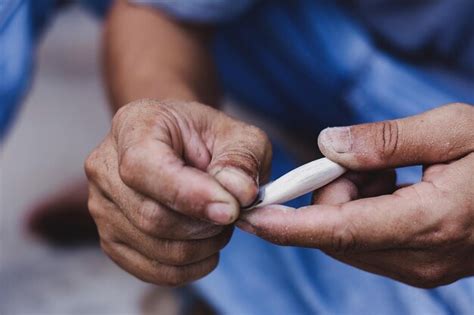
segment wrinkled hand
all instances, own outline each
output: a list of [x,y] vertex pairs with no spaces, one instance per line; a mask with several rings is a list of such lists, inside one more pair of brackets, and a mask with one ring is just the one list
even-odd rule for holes
[[228,226],[238,218],[240,207],[250,204],[256,196],[259,178],[266,175],[271,158],[271,146],[265,134],[256,128],[237,121],[212,108],[196,103],[143,100],[124,106],[114,117],[111,130],[104,140],[88,157],[85,167],[90,184],[89,209],[98,227],[102,248],[118,265],[144,281],[165,285],[180,285],[199,278],[211,272],[218,264],[218,253],[228,242],[232,233],[232,227]]
[[[277,244],[318,248],[337,259],[367,271],[387,276],[414,286],[427,288],[450,283],[461,278],[474,274],[474,107],[460,104],[452,104],[415,116],[404,119],[349,127],[325,129],[319,136],[319,148],[327,157],[355,171],[316,192],[313,199],[314,205],[297,209],[275,206],[259,209],[244,215],[237,225],[245,230]],[[394,173],[389,168],[416,164],[424,164],[424,173],[421,183],[396,189]]]

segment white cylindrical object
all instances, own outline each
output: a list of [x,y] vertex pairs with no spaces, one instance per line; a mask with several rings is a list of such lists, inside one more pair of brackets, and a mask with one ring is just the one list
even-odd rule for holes
[[319,188],[329,183],[342,175],[346,170],[344,167],[326,158],[322,158],[303,165],[289,172],[275,180],[261,187],[259,191],[259,196],[255,203],[247,209],[259,207],[272,204],[279,204],[296,198]]

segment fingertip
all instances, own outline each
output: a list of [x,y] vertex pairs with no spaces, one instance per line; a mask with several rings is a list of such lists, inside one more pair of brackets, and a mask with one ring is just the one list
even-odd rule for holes
[[371,150],[373,146],[362,137],[362,139],[358,139],[359,134],[361,131],[361,127],[355,126],[349,127],[335,127],[323,129],[318,137],[318,146],[322,154],[329,159],[349,169],[358,170],[370,169],[376,158]]
[[215,202],[207,205],[206,210],[207,217],[213,222],[217,224],[223,225],[227,225],[232,223],[238,218],[239,210],[239,206],[233,203]]
[[221,225],[227,225],[233,223],[238,217],[240,210],[239,204],[235,197],[229,192],[214,178],[208,174],[193,168],[187,167],[185,171],[181,170],[181,174],[176,174],[173,182],[171,182],[160,191],[161,196],[167,198],[165,203],[168,207],[184,214],[216,224]]
[[323,155],[332,161],[340,164],[346,167],[352,166],[351,156],[350,152],[351,148],[351,142],[350,127],[334,127],[332,128],[327,128],[321,131],[318,137],[317,142],[319,149]]
[[240,206],[244,207],[250,205],[255,199],[258,193],[258,188],[255,180],[250,177],[249,175],[238,169],[233,167],[226,167],[215,172],[214,176],[219,183],[239,201]]
[[350,127],[330,127],[332,128],[327,128],[322,131],[321,132],[318,138],[318,145],[321,151],[327,152],[331,152],[337,155],[350,152],[352,147],[352,140],[351,131]]
[[317,144],[319,149],[324,156],[327,156],[328,152],[330,151],[329,146],[329,142],[328,129],[330,128],[324,128],[319,134],[317,140]]

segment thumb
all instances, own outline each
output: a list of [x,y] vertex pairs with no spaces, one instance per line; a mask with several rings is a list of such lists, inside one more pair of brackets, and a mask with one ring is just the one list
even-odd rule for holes
[[270,141],[264,132],[258,128],[234,121],[232,127],[226,126],[224,130],[220,130],[216,133],[218,136],[214,144],[212,151],[212,159],[208,167],[208,173],[215,177],[219,183],[237,199],[242,207],[250,205],[256,199],[260,180],[264,180],[269,170],[270,166],[272,153]]
[[343,127],[328,128],[319,133],[318,144],[321,151],[326,157],[347,167],[354,170],[368,170],[419,164],[431,164],[449,161],[463,156],[474,151],[474,106],[462,104],[449,104],[421,114],[402,119]]

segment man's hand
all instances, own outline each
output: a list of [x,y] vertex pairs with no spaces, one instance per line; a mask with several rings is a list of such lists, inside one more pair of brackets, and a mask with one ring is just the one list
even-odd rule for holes
[[[244,215],[237,225],[245,230],[277,244],[318,248],[337,259],[367,271],[387,276],[414,286],[427,288],[450,283],[464,277],[474,274],[474,107],[461,104],[452,104],[415,116],[404,119],[349,127],[327,129],[319,135],[319,148],[328,158],[358,172],[350,174],[317,191],[314,196],[314,205],[298,209],[291,209],[281,206],[269,206]],[[388,169],[396,167],[416,164],[425,165],[422,182],[396,190],[393,173]]]
[[250,204],[256,196],[259,179],[265,176],[271,159],[271,146],[266,136],[261,130],[237,121],[212,108],[196,103],[187,102],[143,100],[131,103],[119,110],[113,120],[111,131],[89,157],[85,166],[90,185],[89,208],[97,224],[103,249],[117,264],[144,281],[166,285],[180,285],[206,275],[217,266],[219,251],[229,242],[233,227],[227,226],[237,219],[240,207]]

